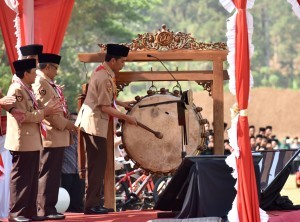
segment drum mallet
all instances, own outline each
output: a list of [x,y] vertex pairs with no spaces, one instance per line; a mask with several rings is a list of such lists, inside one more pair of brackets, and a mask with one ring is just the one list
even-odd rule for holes
[[[161,132],[155,131],[143,124],[138,121],[137,120],[137,125],[150,132],[154,134],[157,138],[161,139],[163,138],[163,134]],[[119,119],[119,122],[124,123],[125,121],[123,119]]]
[[162,139],[163,138],[163,134],[161,132],[155,131],[141,123],[137,121],[137,125],[154,134],[157,138]]

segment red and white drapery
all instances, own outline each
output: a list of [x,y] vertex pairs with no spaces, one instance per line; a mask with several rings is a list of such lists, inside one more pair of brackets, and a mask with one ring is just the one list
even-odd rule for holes
[[19,46],[30,44],[43,44],[43,52],[59,54],[64,36],[71,14],[74,3],[74,0],[6,0],[4,1],[0,1],[0,23],[4,41],[9,60],[12,70],[13,70],[12,62],[22,57],[19,51]]
[[229,87],[232,94],[236,95],[237,102],[232,108],[232,118],[231,127],[228,131],[230,144],[234,150],[230,156],[226,159],[227,164],[233,168],[233,177],[237,179],[235,187],[237,190],[237,194],[230,211],[228,215],[228,220],[232,222],[251,222],[268,221],[268,216],[265,211],[261,210],[259,206],[258,194],[252,156],[250,147],[249,132],[249,128],[247,112],[250,88],[253,84],[252,77],[250,71],[250,58],[253,53],[254,48],[251,43],[253,31],[253,20],[252,15],[246,10],[252,8],[255,0],[219,0],[227,11],[231,12],[236,9],[234,14],[227,20],[227,31],[228,59],[229,66],[228,73],[230,78]]
[[[240,222],[238,221],[249,222],[268,221],[268,216],[265,211],[259,209],[259,205],[254,171],[249,139],[249,130],[247,112],[250,88],[253,84],[253,79],[250,70],[250,58],[253,53],[254,48],[251,42],[253,31],[253,19],[251,14],[246,10],[253,7],[255,0],[219,0],[226,10],[231,13],[235,9],[235,13],[227,21],[227,43],[229,52],[227,57],[229,65],[228,72],[230,79],[229,84],[229,88],[232,94],[236,95],[237,101],[233,106],[231,110],[232,118],[231,127],[228,132],[230,144],[234,150],[232,154],[226,159],[227,164],[233,168],[233,177],[238,179],[235,187],[237,190],[237,195],[233,203],[232,208],[228,215],[228,220],[232,222]],[[300,0],[287,0],[292,6],[292,8],[299,19],[300,17]]]
[[[32,44],[42,44],[44,53],[52,53],[59,54],[64,36],[71,14],[74,3],[74,0],[0,0],[0,25],[5,45],[6,50],[12,71],[14,74],[14,70],[12,65],[13,61],[21,58],[19,47],[23,45]],[[1,198],[0,213],[0,218],[8,217],[9,187],[9,175],[11,164],[11,160],[8,151],[3,152],[7,158],[2,159],[2,155],[0,155],[0,177],[5,180],[0,181],[0,194]],[[4,141],[4,136],[0,139]]]
[[[74,3],[74,0],[4,0],[6,1],[0,0],[0,25],[5,45],[6,51],[8,56],[12,71],[14,74],[14,70],[12,64],[14,60],[21,59],[21,54],[19,50],[19,46],[30,44],[43,44],[43,52],[59,54],[64,36],[71,14]],[[5,171],[1,170],[4,166],[1,156],[0,157],[0,176]]]

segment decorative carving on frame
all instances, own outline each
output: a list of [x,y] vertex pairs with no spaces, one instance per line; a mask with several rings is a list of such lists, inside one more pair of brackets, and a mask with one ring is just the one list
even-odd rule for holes
[[[179,32],[174,33],[174,32],[167,29],[166,25],[162,25],[162,28],[155,33],[150,33],[138,34],[136,39],[133,39],[131,44],[130,42],[129,44],[125,43],[121,44],[129,47],[131,51],[157,50],[160,51],[177,50],[181,49],[200,50],[227,50],[227,46],[226,43],[222,42],[211,43],[197,42],[195,38],[189,33]],[[98,44],[100,50],[106,51],[106,44]]]
[[211,95],[212,97],[212,83],[213,85],[212,81],[195,81],[199,84],[198,85],[202,86],[204,90],[208,91],[210,97]]

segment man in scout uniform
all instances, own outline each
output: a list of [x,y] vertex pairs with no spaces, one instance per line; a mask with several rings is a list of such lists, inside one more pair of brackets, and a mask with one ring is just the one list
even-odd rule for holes
[[68,118],[68,112],[62,89],[60,86],[54,83],[54,79],[57,74],[57,70],[60,64],[61,56],[54,54],[46,53],[39,55],[39,62],[37,72],[37,77],[33,86],[34,91],[39,105],[44,105],[48,103],[50,99],[54,97],[59,99],[63,102],[62,112],[46,117],[44,121],[47,131],[46,136],[42,137],[44,149],[41,152],[41,159],[39,180],[38,195],[37,201],[38,205],[38,216],[46,216],[47,219],[65,219],[64,215],[57,212],[55,206],[57,202],[60,182],[63,154],[64,154],[64,148],[70,146],[71,142],[71,137],[70,132],[77,133],[77,128]]
[[[36,65],[38,62],[38,54],[41,54],[43,49],[43,45],[37,44],[33,44],[29,45],[21,46],[20,49],[23,59],[29,59],[31,58],[36,59]],[[23,117],[24,119],[24,114],[20,112],[19,111],[18,109],[14,109],[13,108],[12,113],[16,119],[20,122],[22,122]],[[2,109],[3,107],[6,111],[10,111],[8,110],[12,107],[8,104],[3,104]],[[13,76],[13,82],[16,77],[15,73]],[[10,98],[6,97],[2,98],[7,100]]]
[[[16,61],[13,64],[18,78],[10,85],[7,95],[16,97],[16,101],[10,110],[7,116],[7,128],[5,144],[5,148],[11,151],[12,155],[12,165],[10,185],[10,206],[9,221],[20,221],[43,220],[46,218],[37,217],[37,212],[36,203],[38,187],[39,157],[42,148],[40,130],[44,130],[42,120],[47,116],[54,113],[57,113],[60,109],[61,104],[52,100],[42,109],[38,109],[38,105],[31,89],[31,84],[34,83],[36,75],[36,59],[25,59]],[[19,109],[25,113],[25,118],[22,124],[19,124],[15,118],[10,114],[13,109]]]
[[116,44],[108,44],[105,62],[98,67],[93,73],[90,79],[86,98],[79,112],[77,120],[75,124],[79,126],[83,134],[84,144],[86,151],[87,169],[84,214],[103,214],[108,213],[109,210],[100,205],[101,193],[100,193],[103,187],[103,182],[106,163],[107,143],[107,137],[109,120],[111,116],[127,121],[130,124],[137,124],[136,120],[134,117],[126,115],[115,109],[114,104],[115,103],[124,107],[129,107],[130,102],[123,102],[116,100],[115,72],[119,72],[123,67],[127,56],[128,56],[129,48],[125,46]]
[[[36,59],[36,64],[38,64],[38,55],[42,53],[43,47],[43,45],[37,44],[31,44],[29,45],[21,46],[20,49],[22,55],[22,59]],[[14,74],[12,78],[12,82],[14,82],[16,78],[17,78],[15,74]]]

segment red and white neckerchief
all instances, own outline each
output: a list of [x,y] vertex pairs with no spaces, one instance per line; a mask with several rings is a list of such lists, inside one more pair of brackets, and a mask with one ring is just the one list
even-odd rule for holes
[[64,117],[67,118],[68,114],[67,108],[67,104],[65,98],[63,94],[63,91],[60,85],[56,84],[52,81],[51,80],[49,81],[47,80],[49,83],[53,88],[56,92],[63,103],[62,109],[63,108]]
[[63,91],[60,85],[56,84],[51,80],[49,80],[39,73],[36,74],[41,78],[45,79],[53,88],[58,95],[60,99],[63,103],[62,109],[63,108],[64,117],[66,118],[68,117],[67,104],[65,98],[63,94]]
[[[28,88],[21,80],[22,79],[16,78],[15,77],[14,81],[20,84],[26,91],[30,97],[31,101],[32,99],[34,109],[37,110],[39,109],[37,101],[32,90],[33,89]],[[47,133],[46,126],[42,121],[40,124],[40,130],[42,135],[46,138]]]

